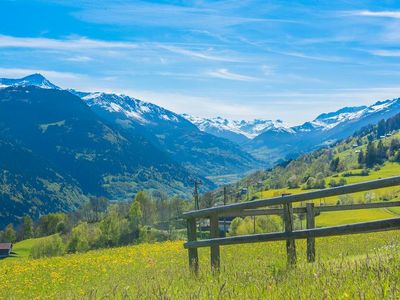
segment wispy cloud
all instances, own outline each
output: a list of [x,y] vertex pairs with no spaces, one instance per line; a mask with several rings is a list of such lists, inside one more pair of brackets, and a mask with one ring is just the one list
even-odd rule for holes
[[201,51],[195,51],[179,47],[168,45],[159,45],[158,47],[162,49],[164,49],[174,53],[195,58],[213,61],[232,62],[241,62],[245,60],[239,58],[227,56],[228,55],[218,55]]
[[87,62],[92,60],[92,58],[87,56],[72,56],[74,57],[69,57],[65,59],[66,61],[77,62]]
[[129,1],[115,1],[117,2],[105,3],[99,6],[90,5],[80,6],[81,10],[73,14],[82,21],[95,23],[121,25],[129,25],[150,26],[185,29],[212,29],[213,31],[229,27],[252,23],[294,22],[291,20],[276,18],[268,18],[249,16],[243,15],[243,9],[248,5],[247,1],[242,1],[238,4],[232,5],[232,1],[196,1],[189,5],[185,3],[178,5],[162,3],[154,3],[142,1],[137,1],[133,4]]
[[270,76],[274,74],[275,72],[273,67],[268,65],[262,65],[261,68],[262,71],[265,76]]
[[377,50],[368,50],[367,52],[371,54],[376,56],[387,57],[400,57],[400,50],[393,50],[379,49]]
[[396,10],[397,11],[378,11],[364,10],[361,10],[357,11],[350,11],[343,13],[346,15],[360,16],[373,17],[378,17],[389,18],[400,19],[400,11]]
[[134,43],[117,41],[109,41],[89,39],[84,37],[75,38],[59,39],[42,38],[22,37],[17,37],[4,35],[0,35],[0,47],[31,48],[41,49],[64,50],[69,50],[73,49],[77,50],[88,49],[133,49],[138,48],[138,45]]
[[212,77],[223,79],[238,81],[257,81],[258,79],[254,77],[249,76],[231,72],[227,69],[222,69],[214,70],[206,73],[206,74]]
[[344,62],[345,58],[337,56],[323,55],[319,55],[311,54],[295,51],[276,51],[274,50],[270,52],[272,52],[283,55],[288,56],[299,58],[301,58],[311,60],[321,61],[328,62]]

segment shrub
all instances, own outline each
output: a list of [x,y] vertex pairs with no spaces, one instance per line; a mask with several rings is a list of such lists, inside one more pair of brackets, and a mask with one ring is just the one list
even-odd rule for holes
[[61,256],[65,254],[65,247],[61,237],[57,234],[42,239],[36,244],[31,248],[30,257],[35,258],[49,257],[56,256]]

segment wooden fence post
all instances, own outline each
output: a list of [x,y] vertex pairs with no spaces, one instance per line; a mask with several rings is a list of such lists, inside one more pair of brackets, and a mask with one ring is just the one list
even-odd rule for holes
[[[283,212],[284,212],[283,216],[284,218],[285,232],[292,232],[294,228],[293,223],[293,211],[292,204],[290,203],[285,203],[283,206]],[[295,240],[293,239],[287,239],[286,242],[287,255],[288,265],[292,266],[296,264],[296,249]]]
[[[315,228],[315,218],[314,203],[306,203],[306,208],[307,216],[306,218],[307,224],[306,223],[307,229],[311,229]],[[315,260],[315,239],[314,237],[311,237],[307,238],[307,258],[308,262],[314,262]]]
[[[220,250],[219,245],[215,245],[217,246],[211,246],[211,265],[212,271],[217,272],[219,271],[220,267]],[[213,215],[211,216],[210,217],[210,238],[218,238],[219,236],[219,222],[218,215]]]
[[[196,248],[190,248],[188,249],[189,261],[189,267],[191,271],[197,275],[198,273],[199,266],[198,257],[198,249]],[[196,223],[196,219],[194,218],[190,218],[188,219],[187,220],[187,227],[188,241],[196,241],[197,239]]]

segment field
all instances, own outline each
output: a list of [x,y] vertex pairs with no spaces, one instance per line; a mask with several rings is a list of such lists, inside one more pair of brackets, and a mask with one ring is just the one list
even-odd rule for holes
[[400,263],[399,241],[400,231],[318,239],[316,247],[318,261],[309,265],[305,261],[305,241],[297,241],[299,262],[296,268],[287,269],[284,243],[280,242],[221,247],[222,269],[219,275],[213,276],[209,269],[209,249],[200,249],[201,272],[198,278],[191,276],[187,264],[187,252],[183,249],[182,242],[169,242],[117,248],[45,259],[32,260],[25,258],[0,260],[0,299],[73,298],[166,299],[252,299],[256,298],[271,299],[328,299],[381,298],[394,299],[400,296],[400,275],[398,267]]
[[[337,225],[358,222],[365,222],[379,219],[392,218],[400,215],[400,210],[399,206],[394,208],[374,209],[351,211],[325,212],[316,217],[316,223],[318,227]],[[400,164],[388,162],[378,170],[371,170],[369,176],[353,176],[345,177],[348,184],[358,183],[361,182],[400,175]],[[377,202],[381,201],[385,198],[392,200],[399,201],[400,199],[397,198],[400,193],[400,187],[390,187],[388,188],[380,189],[369,192],[373,202]],[[256,193],[258,198],[269,198],[279,196],[285,193],[289,193],[294,194],[307,192],[311,190],[304,190],[300,188],[291,189],[287,188],[281,189],[272,189]],[[316,205],[335,205],[340,198],[337,196],[331,197],[315,200]],[[355,202],[362,202],[365,197],[365,192],[351,194]],[[334,177],[329,177],[325,179],[327,183]],[[353,170],[352,173],[358,173],[362,170]],[[339,173],[339,176],[333,179],[337,179],[344,175]],[[294,204],[298,206],[303,204]]]
[[[56,298],[89,299],[113,298],[120,299],[296,299],[400,299],[400,231],[378,233],[316,239],[317,262],[312,264],[306,263],[306,249],[305,241],[297,241],[298,265],[294,268],[287,268],[286,263],[285,242],[279,242],[226,246],[221,248],[221,272],[213,275],[210,270],[209,248],[200,249],[200,274],[195,278],[188,269],[187,254],[182,241],[147,244],[93,251],[51,258],[34,260],[29,258],[30,248],[41,239],[30,239],[16,244],[14,250],[19,256],[0,261],[0,299],[52,299]],[[327,226],[396,217],[400,214],[400,208],[389,208],[321,213],[316,219],[317,226]],[[387,163],[379,170],[373,171],[367,176],[355,176],[347,177],[348,183],[353,183],[398,175],[400,170],[398,164]],[[397,196],[400,192],[398,187],[373,191],[373,201],[398,200]],[[300,193],[305,191],[299,188],[262,191],[258,196],[265,198],[277,196],[283,193]],[[339,197],[331,197],[314,201],[318,204],[335,205]],[[365,198],[365,193],[357,193],[353,195],[355,202],[359,202]]]

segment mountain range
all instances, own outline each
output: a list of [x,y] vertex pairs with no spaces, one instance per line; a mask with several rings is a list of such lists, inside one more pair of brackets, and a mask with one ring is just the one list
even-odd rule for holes
[[101,92],[87,92],[60,88],[38,73],[19,79],[0,78],[0,193],[2,204],[0,211],[0,226],[10,221],[17,222],[25,213],[37,217],[47,212],[73,209],[92,196],[104,196],[114,200],[127,200],[140,190],[161,190],[171,195],[190,196],[193,180],[201,180],[203,190],[215,188],[217,183],[224,182],[233,175],[243,175],[253,170],[269,168],[281,160],[291,158],[346,137],[362,127],[392,116],[400,111],[400,99],[386,100],[368,106],[346,107],[334,112],[321,114],[313,120],[297,126],[289,126],[279,119],[275,121],[258,119],[252,121],[194,117],[187,114],[181,115],[151,103],[128,96]]
[[264,162],[264,165],[272,166],[278,161],[284,159],[293,158],[299,155],[322,146],[325,146],[350,135],[368,124],[376,124],[379,120],[389,118],[400,112],[400,98],[389,100],[379,101],[369,106],[363,106],[345,107],[334,112],[324,113],[319,115],[315,119],[296,126],[289,126],[280,120],[261,120],[257,119],[250,121],[243,120],[237,121],[224,119],[219,117],[215,118],[200,118],[185,114],[183,116],[198,126],[200,130],[220,137],[228,139],[241,145],[241,147],[258,159]]
[[211,189],[217,185],[205,177],[246,172],[257,166],[259,162],[233,142],[203,132],[184,118],[161,107],[126,96],[101,93],[88,93],[60,89],[38,73],[18,80],[12,79],[1,79],[0,98],[0,197],[2,205],[0,209],[0,226],[10,222],[18,222],[25,213],[36,218],[45,213],[73,209],[91,196],[104,196],[113,200],[129,200],[140,190],[159,190],[171,195],[190,196],[194,180],[201,180],[203,189]]

